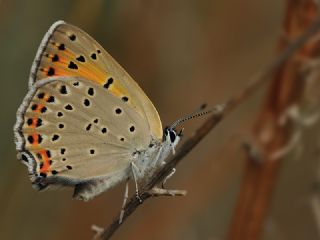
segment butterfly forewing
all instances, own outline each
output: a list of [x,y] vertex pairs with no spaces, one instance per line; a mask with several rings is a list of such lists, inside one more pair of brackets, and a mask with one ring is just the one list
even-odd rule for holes
[[28,162],[30,174],[44,178],[56,177],[59,181],[59,177],[75,183],[97,178],[119,175],[121,180],[127,176],[134,151],[142,150],[151,142],[151,136],[145,121],[135,110],[120,98],[115,96],[96,82],[77,77],[54,77],[50,79],[40,80],[32,86],[20,110],[21,114],[16,127],[17,147],[29,159],[23,159]]
[[36,81],[49,77],[56,76],[80,76],[97,83],[109,90],[109,92],[118,98],[120,98],[130,106],[146,120],[146,123],[149,127],[149,131],[152,136],[157,139],[162,139],[162,125],[158,114],[152,103],[138,85],[114,59],[92,38],[83,31],[76,27],[65,23],[62,21],[57,21],[50,29],[44,38],[38,52],[32,68],[29,83],[30,88]]

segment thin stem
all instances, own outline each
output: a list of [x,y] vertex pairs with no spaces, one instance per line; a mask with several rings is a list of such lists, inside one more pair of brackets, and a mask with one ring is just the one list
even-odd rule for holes
[[[314,36],[319,27],[319,20],[317,14],[318,7],[316,1],[312,0],[287,0],[287,5],[284,23],[283,24],[283,34],[279,40],[278,51],[290,52],[300,44],[300,49],[290,58],[279,57],[280,61],[287,59],[285,63],[275,71],[258,117],[255,123],[253,131],[254,141],[253,146],[248,148],[249,150],[258,147],[259,151],[259,165],[255,159],[255,155],[247,151],[247,160],[245,166],[244,173],[235,210],[227,239],[230,240],[255,240],[259,239],[262,233],[265,219],[267,216],[278,174],[281,169],[281,159],[291,151],[296,145],[299,134],[293,127],[293,118],[281,124],[280,120],[287,114],[289,109],[298,105],[306,83],[305,79],[306,75],[301,72],[302,67],[313,58],[319,58],[319,36]],[[296,39],[298,35],[302,37],[293,44],[288,45],[292,39]]]

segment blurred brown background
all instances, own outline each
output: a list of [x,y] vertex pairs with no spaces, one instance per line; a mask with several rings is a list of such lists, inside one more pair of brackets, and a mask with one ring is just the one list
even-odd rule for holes
[[[0,0],[0,45],[1,101],[0,176],[0,239],[91,239],[93,234],[89,228],[93,223],[102,226],[108,225],[121,208],[124,186],[119,186],[88,203],[79,202],[71,198],[72,190],[37,192],[32,189],[25,167],[17,161],[12,129],[14,124],[16,111],[26,93],[29,71],[39,44],[45,32],[54,21],[61,19],[80,27],[96,39],[136,80],[156,106],[165,125],[192,111],[205,101],[211,106],[225,100],[244,85],[252,75],[260,71],[273,59],[277,40],[280,34],[284,11],[284,2],[276,0],[253,0],[235,1],[213,0],[120,0],[36,1]],[[245,157],[240,145],[250,138],[251,127],[259,108],[264,92],[262,88],[256,95],[249,99],[227,118],[192,151],[177,168],[177,173],[169,180],[168,187],[188,190],[188,196],[181,198],[161,198],[148,200],[125,224],[115,235],[113,239],[214,239],[224,239],[229,226],[240,181]],[[305,132],[305,140],[298,152],[284,160],[270,211],[264,227],[262,239],[319,239],[320,216],[316,210],[319,206],[316,190],[318,160],[317,147],[310,147],[310,143],[319,142],[314,128]],[[185,136],[190,135],[203,120],[199,119],[185,124]]]

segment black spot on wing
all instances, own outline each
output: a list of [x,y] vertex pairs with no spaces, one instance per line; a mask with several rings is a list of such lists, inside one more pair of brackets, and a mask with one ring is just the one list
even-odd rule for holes
[[59,57],[56,53],[52,58],[52,62],[58,62],[59,61]]
[[94,53],[92,53],[91,56],[92,59],[95,60],[97,59],[97,55]]
[[55,100],[54,96],[50,96],[47,100],[48,103],[52,103],[56,101]]
[[69,37],[69,38],[71,41],[75,41],[76,39],[76,35],[75,34],[71,34]]
[[56,141],[61,137],[59,135],[55,134],[52,136],[52,141]]
[[47,76],[52,76],[56,73],[55,72],[54,68],[50,67],[49,68],[47,72]]
[[111,86],[114,81],[112,77],[110,77],[107,81],[103,86],[103,87],[107,89]]
[[122,96],[122,101],[127,102],[128,102],[129,98],[128,100],[128,97],[124,96],[123,98]]
[[133,126],[132,126],[129,128],[130,132],[134,132],[135,131],[135,127]]
[[76,61],[83,62],[84,64],[85,60],[85,57],[81,55],[75,59],[78,60]]
[[70,111],[74,109],[73,108],[72,105],[68,104],[65,106],[65,109]]
[[62,85],[60,88],[60,93],[63,94],[67,94],[67,89],[65,85]]
[[76,70],[77,69],[78,69],[77,63],[76,65],[73,61],[69,61],[71,62],[69,63],[68,68]]
[[58,49],[63,51],[63,50],[67,49],[65,48],[65,44],[61,43],[63,44],[58,45]]
[[90,105],[90,100],[88,99],[84,99],[84,102],[83,102],[86,107],[89,107]]
[[116,114],[121,114],[122,112],[123,111],[119,108],[118,107],[115,111]]
[[94,90],[91,86],[88,90],[88,95],[93,96],[94,94]]

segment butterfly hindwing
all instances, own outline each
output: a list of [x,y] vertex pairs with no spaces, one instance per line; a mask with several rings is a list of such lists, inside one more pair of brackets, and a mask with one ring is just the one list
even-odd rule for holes
[[76,27],[61,21],[54,23],[45,36],[41,44],[32,67],[29,83],[30,88],[35,82],[48,77],[57,76],[78,76],[95,82],[109,89],[109,92],[115,96],[124,100],[138,112],[147,122],[151,135],[157,139],[162,139],[162,125],[158,114],[152,103],[134,80],[129,75],[95,40],[82,30]]
[[104,88],[99,83],[78,77],[53,77],[48,79],[40,80],[32,86],[18,112],[18,118],[15,130],[17,148],[24,163],[28,165],[31,178],[36,188],[40,189],[51,183],[61,183],[74,185],[103,179],[109,187],[128,177],[132,155],[135,151],[143,149],[150,143],[151,137],[145,120],[126,101],[110,93],[108,89]]

